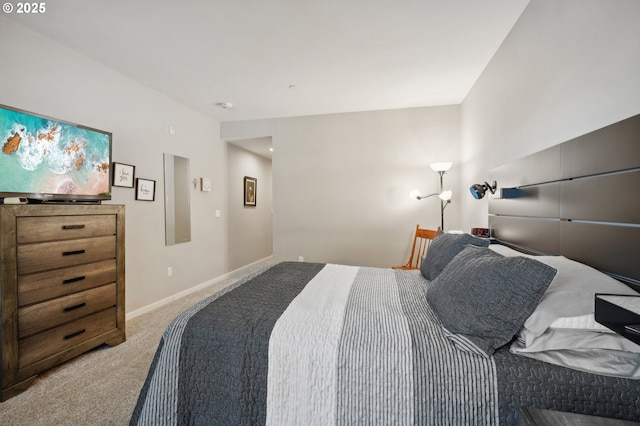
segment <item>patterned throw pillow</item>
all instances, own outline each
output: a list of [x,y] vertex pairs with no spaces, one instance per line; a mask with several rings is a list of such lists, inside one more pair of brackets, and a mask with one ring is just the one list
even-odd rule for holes
[[556,274],[556,269],[530,258],[521,256],[505,257],[487,248],[466,246],[446,267],[442,272],[427,288],[427,299],[441,321],[448,336],[460,349],[491,357],[495,349],[511,341],[533,311]]
[[489,240],[473,236],[470,234],[452,234],[440,232],[431,243],[420,268],[422,275],[429,280],[434,280],[457,254],[463,250],[466,245],[473,245],[481,247],[489,247]]

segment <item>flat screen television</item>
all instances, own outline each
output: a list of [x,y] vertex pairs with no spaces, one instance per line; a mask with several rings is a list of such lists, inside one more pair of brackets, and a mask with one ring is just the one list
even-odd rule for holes
[[0,198],[13,197],[22,197],[41,202],[54,201],[97,202],[111,199],[111,155],[112,133],[35,114],[0,104]]

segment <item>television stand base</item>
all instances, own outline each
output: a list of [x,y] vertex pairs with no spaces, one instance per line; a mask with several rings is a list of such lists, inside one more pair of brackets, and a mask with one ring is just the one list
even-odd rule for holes
[[83,204],[96,205],[101,204],[101,200],[69,200],[57,199],[35,200],[31,200],[30,198],[29,203],[58,204],[80,205]]

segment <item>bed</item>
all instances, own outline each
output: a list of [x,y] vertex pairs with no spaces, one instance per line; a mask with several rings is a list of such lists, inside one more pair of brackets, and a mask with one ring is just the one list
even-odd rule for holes
[[[593,300],[595,293],[638,294],[631,286],[638,284],[639,270],[634,261],[612,256],[594,256],[566,237],[575,233],[572,225],[602,227],[626,228],[621,238],[600,238],[595,253],[636,250],[638,230],[637,202],[631,220],[620,222],[616,217],[577,219],[562,214],[570,210],[564,190],[554,200],[549,185],[574,186],[580,171],[573,175],[510,185],[521,198],[490,200],[490,224],[497,237],[493,242],[466,234],[439,234],[433,242],[419,272],[318,263],[284,262],[271,266],[198,303],[177,317],[165,331],[131,419],[131,425],[210,424],[517,424],[519,407],[528,406],[636,421],[640,421],[640,347],[593,321]],[[611,146],[610,132],[626,135],[638,164],[637,137],[640,121],[637,116],[600,130],[597,139]],[[618,163],[588,178],[619,181],[621,174],[637,188],[640,164],[622,166]],[[544,214],[526,216],[513,211],[517,203],[531,204],[536,197],[557,205],[558,219]],[[575,161],[574,140],[554,149],[560,165]],[[548,162],[548,153],[532,155],[532,160]],[[494,171],[507,183],[506,167]],[[583,136],[586,147],[595,136]],[[630,152],[622,150],[626,161]]]

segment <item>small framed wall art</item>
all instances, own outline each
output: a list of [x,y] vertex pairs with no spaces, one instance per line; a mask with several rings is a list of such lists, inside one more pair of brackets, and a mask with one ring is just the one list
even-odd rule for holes
[[252,177],[244,176],[244,205],[249,206],[256,207],[257,189],[257,179]]
[[136,181],[136,200],[149,201],[155,201],[155,185],[156,181],[147,179],[138,178]]
[[200,178],[201,190],[203,192],[210,192],[211,190],[211,178],[207,178],[204,177]]
[[112,185],[114,186],[121,187],[134,188],[135,166],[114,162],[113,165],[113,170]]

